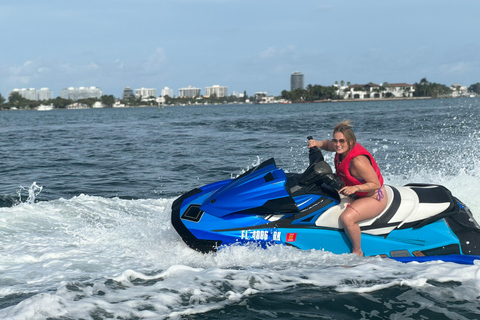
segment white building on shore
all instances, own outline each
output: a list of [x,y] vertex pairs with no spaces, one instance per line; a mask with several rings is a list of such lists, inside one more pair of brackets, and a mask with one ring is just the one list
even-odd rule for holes
[[413,97],[413,93],[415,89],[413,85],[405,83],[384,83],[379,85],[372,83],[367,83],[369,84],[361,85],[356,84],[354,85],[337,87],[337,94],[345,99],[371,99],[394,98],[408,98]]
[[205,97],[209,97],[215,95],[216,95],[217,98],[223,97],[227,97],[228,95],[228,87],[224,86],[216,85],[211,86],[213,87],[206,87],[206,90]]
[[189,85],[187,88],[179,88],[179,97],[182,98],[190,98],[199,97],[201,94],[201,90],[200,88],[196,88]]
[[465,96],[469,96],[468,90],[467,86],[463,86],[460,84],[453,84],[449,87],[452,91],[451,95],[453,98]]
[[161,97],[163,97],[168,96],[172,98],[174,97],[173,94],[173,90],[168,87],[163,87],[165,88],[161,90]]
[[53,99],[53,92],[47,88],[42,88],[38,90],[34,89],[36,88],[32,88],[26,89],[27,88],[23,88],[21,89],[15,89],[9,92],[9,97],[12,93],[16,92],[19,93],[22,97],[28,100],[35,101],[43,101]]
[[156,98],[156,89],[152,88],[142,88],[138,89],[135,89],[135,96],[138,98],[145,99]]
[[96,98],[100,99],[103,94],[102,90],[98,87],[97,87],[91,86],[93,87],[77,87],[79,88],[71,87],[62,89],[60,95],[61,98],[76,101],[76,100],[92,98]]
[[48,100],[53,99],[53,92],[47,88],[42,88],[39,90],[37,90],[37,100],[40,101]]

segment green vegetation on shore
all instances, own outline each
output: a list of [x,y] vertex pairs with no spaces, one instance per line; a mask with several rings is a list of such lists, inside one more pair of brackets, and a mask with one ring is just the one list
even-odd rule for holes
[[445,96],[451,93],[452,91],[450,88],[442,84],[435,83],[429,82],[426,78],[422,78],[419,83],[415,83],[414,86],[415,86],[414,97],[430,97],[435,98]]
[[[332,86],[313,85],[309,84],[305,89],[295,89],[291,91],[284,90],[281,94],[281,98],[291,101],[297,101],[301,102],[314,101],[337,100],[342,100],[345,95],[345,92],[350,92],[340,89],[342,88],[348,88],[350,91],[350,83],[348,82],[346,87],[344,87],[344,83],[342,80],[340,87],[336,84]],[[429,82],[426,78],[422,78],[418,83],[413,84],[414,90],[410,95],[417,98],[422,97],[439,98],[449,96],[452,92],[451,88],[445,85],[432,82]],[[378,93],[383,92],[385,98],[390,98],[395,99],[395,96],[390,92],[388,92],[389,83],[385,83],[372,89],[372,93]],[[480,94],[480,83],[472,84],[468,89],[468,91],[473,93]],[[355,91],[359,91],[364,90],[368,86],[376,86],[370,83],[364,86],[358,86],[353,89]]]
[[327,100],[336,100],[341,99],[337,93],[337,88],[334,86],[329,86],[313,85],[309,84],[305,89],[295,89],[291,91],[282,90],[281,97],[286,100],[293,101],[304,101]]

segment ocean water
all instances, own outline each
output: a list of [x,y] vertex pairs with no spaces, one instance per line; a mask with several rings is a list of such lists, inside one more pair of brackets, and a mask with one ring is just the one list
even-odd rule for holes
[[[153,108],[71,110],[0,112],[0,142],[2,182],[0,188],[0,319],[307,319],[480,319],[480,266],[437,262],[403,264],[374,257],[365,258],[277,246],[261,249],[254,246],[232,246],[211,254],[201,254],[187,248],[170,224],[171,204],[179,195],[201,185],[237,176],[258,163],[271,157],[288,172],[302,172],[308,165],[307,136],[330,139],[333,125],[344,119],[351,119],[359,141],[374,154],[388,184],[401,185],[411,182],[437,183],[444,185],[469,206],[476,218],[480,221],[480,128],[480,98],[276,105],[230,105]],[[328,153],[325,159],[332,164],[333,154]]]

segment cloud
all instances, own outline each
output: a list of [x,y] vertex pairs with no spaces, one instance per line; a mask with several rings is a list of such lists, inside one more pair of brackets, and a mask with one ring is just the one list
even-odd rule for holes
[[114,64],[116,65],[118,69],[123,69],[125,65],[125,63],[119,59],[115,59],[117,60],[114,60]]
[[283,55],[294,54],[296,53],[296,49],[295,46],[291,45],[290,45],[285,48],[280,50],[280,54]]
[[288,46],[282,49],[280,49],[274,46],[270,47],[263,51],[259,54],[260,58],[265,59],[280,58],[282,57],[296,55],[296,50],[295,46],[291,45],[288,45]]
[[22,65],[9,67],[7,73],[7,81],[15,86],[26,85],[30,83],[31,78],[36,76],[36,72],[37,70],[34,65],[34,62],[30,60],[26,60]]
[[14,66],[9,68],[10,74],[14,75],[18,75],[27,73],[31,72],[31,68],[29,66],[33,65],[33,61],[28,60],[21,65],[19,66]]
[[107,58],[87,56],[67,56],[58,58],[41,56],[33,59],[26,59],[14,65],[9,65],[4,62],[0,64],[0,72],[3,76],[0,80],[0,91],[7,92],[15,88],[32,87],[48,87],[54,90],[71,86],[96,86],[105,87],[113,91],[117,87],[124,87],[127,79],[134,79],[142,84],[152,82],[152,78],[156,78],[166,68],[168,59],[165,50],[160,47],[155,48],[139,59],[128,59],[122,56],[111,58]]
[[65,73],[74,73],[75,69],[75,67],[73,67],[69,64],[71,63],[65,63],[61,65],[60,66],[60,70],[61,68],[60,72]]
[[160,70],[166,63],[167,61],[167,57],[165,52],[164,49],[160,47],[156,49],[154,53],[149,56],[146,60],[143,65],[143,69],[148,73],[152,72],[156,72]]
[[272,58],[276,56],[278,51],[276,47],[269,47],[269,48],[261,52],[260,53],[260,57],[263,59],[267,59]]
[[87,68],[92,69],[90,70],[95,70],[99,69],[99,67],[95,62],[91,62],[88,66],[87,64]]
[[448,64],[444,64],[440,66],[440,72],[449,75],[461,75],[470,72],[473,68],[473,67],[470,63],[462,61],[457,62]]

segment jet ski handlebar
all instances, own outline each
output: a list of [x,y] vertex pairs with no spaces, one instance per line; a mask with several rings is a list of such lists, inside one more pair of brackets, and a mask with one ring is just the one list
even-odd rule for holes
[[[343,181],[337,176],[333,172],[329,164],[325,161],[322,153],[320,149],[316,146],[309,149],[309,166],[302,175],[299,182],[302,184],[307,185],[313,183],[324,183],[326,184],[338,192],[344,185]],[[307,137],[308,141],[309,140],[313,139],[312,135]]]
[[[315,146],[309,149],[309,162],[311,166],[312,164],[320,161],[324,161],[324,158],[322,153],[320,149],[316,146]],[[312,140],[313,138],[312,136],[308,136],[307,138],[308,140]]]

